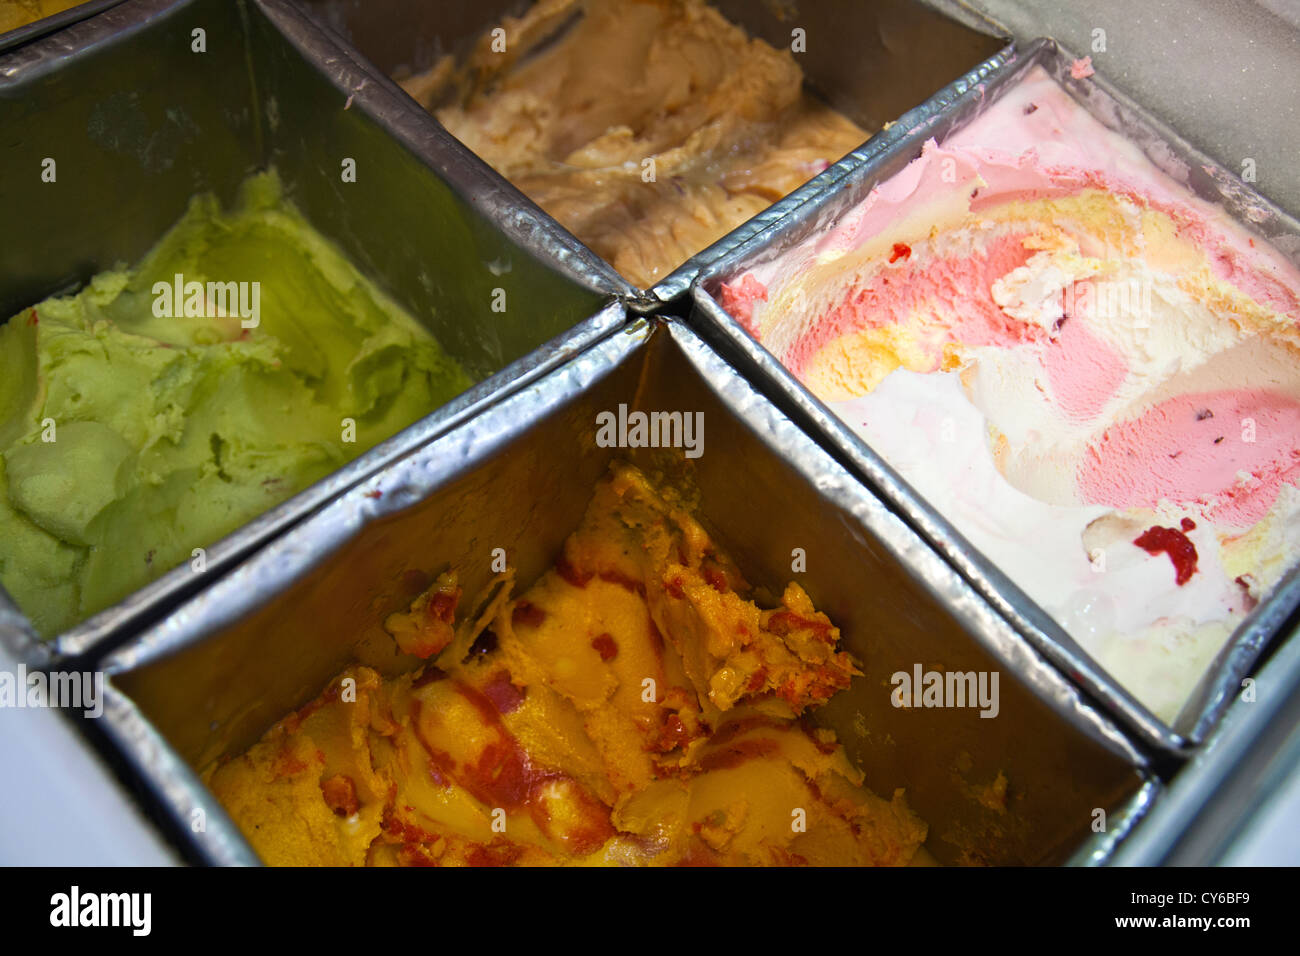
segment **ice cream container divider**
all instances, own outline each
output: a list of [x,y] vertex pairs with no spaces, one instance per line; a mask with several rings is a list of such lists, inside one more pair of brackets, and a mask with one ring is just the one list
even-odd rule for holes
[[[899,128],[941,109],[954,95],[996,73],[1009,58],[1013,47],[992,25],[966,9],[949,10],[912,0],[875,0],[871,3],[830,3],[807,0],[778,4],[755,3],[744,0],[709,0],[725,18],[779,49],[795,45],[794,30],[802,30],[802,51],[795,54],[808,86],[835,108],[870,131],[897,120],[891,129],[876,133],[869,142],[675,269],[642,298],[646,310],[684,294],[700,268],[776,220],[814,190],[837,181]],[[386,84],[406,96],[390,78],[425,71],[446,54],[462,62],[476,41],[506,16],[520,14],[532,4],[527,0],[493,0],[475,4],[414,5],[398,0],[297,0],[297,5],[367,64],[371,82]]]
[[[0,57],[0,99],[3,103],[0,200],[27,237],[0,250],[0,314],[7,316],[118,263],[135,262],[179,218],[191,196],[212,190],[227,206],[247,174],[273,164],[297,207],[361,269],[421,321],[478,384],[420,421],[215,543],[206,541],[206,572],[175,569],[43,645],[9,600],[0,593],[0,637],[20,658],[36,664],[72,658],[134,630],[353,483],[582,349],[625,321],[612,301],[630,287],[435,124],[412,122],[412,108],[329,48],[329,39],[285,3],[217,0],[127,0],[96,16]],[[57,159],[58,179],[52,184],[39,179],[45,156]],[[340,171],[344,159],[356,161],[356,182],[343,183]],[[493,311],[495,290],[503,290],[505,311]]]
[[1035,41],[987,83],[973,86],[873,155],[834,185],[811,196],[778,224],[727,253],[699,273],[691,292],[691,318],[701,335],[758,382],[766,393],[873,487],[961,572],[1029,641],[1147,744],[1167,753],[1184,755],[1201,743],[1237,694],[1258,656],[1300,607],[1300,572],[1293,570],[1235,631],[1171,728],[1105,672],[1059,625],[965,539],[846,424],[810,392],[719,305],[716,296],[720,283],[831,227],[842,214],[918,156],[926,139],[940,139],[970,122],[1037,64],[1043,66],[1081,105],[1108,126],[1128,136],[1160,168],[1204,199],[1223,205],[1234,218],[1275,244],[1292,261],[1300,261],[1300,224],[1217,165],[1098,76],[1080,80],[1070,76],[1074,57],[1048,38]]
[[[1104,861],[1161,788],[1145,756],[1113,722],[1093,708],[902,521],[756,391],[679,320],[642,319],[603,339],[559,368],[357,484],[103,660],[108,700],[103,718],[85,722],[195,861],[250,864],[257,859],[195,772],[254,743],[272,723],[313,697],[363,647],[385,646],[384,616],[411,601],[402,579],[456,568],[467,597],[489,583],[493,549],[504,548],[524,587],[552,564],[565,537],[578,523],[595,484],[615,455],[690,483],[710,530],[753,582],[776,591],[795,578],[839,627],[867,675],[817,713],[817,720],[834,728],[876,793],[906,786],[909,802],[932,828],[928,848],[941,861],[1021,862]],[[969,708],[896,708],[889,674],[918,666],[1001,673],[998,715],[988,720]],[[698,412],[704,416],[702,455],[690,460],[681,451],[598,447],[596,415],[624,405],[634,410]],[[1001,773],[1010,782],[1006,808],[979,800]],[[791,553],[805,547],[807,573],[792,574]],[[1091,829],[1099,809],[1110,817],[1104,833]],[[394,658],[393,671],[412,669],[415,659]]]

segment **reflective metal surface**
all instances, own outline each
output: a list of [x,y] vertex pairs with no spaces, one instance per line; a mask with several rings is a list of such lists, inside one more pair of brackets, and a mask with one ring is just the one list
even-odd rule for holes
[[1090,112],[1134,141],[1156,165],[1204,199],[1218,204],[1300,264],[1300,225],[1186,143],[1097,76],[1082,82],[1069,78],[1072,55],[1060,50],[1052,40],[1043,40],[1013,59],[1010,67],[953,99],[945,109],[933,112],[853,170],[835,188],[818,192],[776,225],[726,255],[701,273],[692,292],[692,319],[703,336],[731,358],[777,402],[882,495],[976,587],[1032,644],[1150,745],[1173,754],[1184,754],[1200,742],[1224,711],[1265,645],[1277,637],[1280,627],[1300,609],[1300,574],[1293,573],[1239,626],[1172,727],[1165,725],[1104,670],[1053,620],[962,536],[836,415],[806,389],[718,305],[714,297],[720,283],[828,228],[876,186],[914,160],[927,138],[941,138],[968,123],[1035,64],[1041,64]]
[[[877,793],[905,786],[909,802],[931,826],[928,848],[941,862],[1034,863],[1063,861],[1085,843],[1104,859],[1091,825],[1100,807],[1120,829],[1150,802],[1146,759],[1124,734],[1090,705],[897,517],[678,321],[637,322],[485,411],[471,424],[448,432],[346,492],[105,660],[115,698],[100,726],[185,835],[196,860],[248,863],[249,850],[193,774],[224,755],[240,753],[289,710],[314,697],[330,678],[355,658],[390,674],[418,663],[395,655],[380,622],[411,600],[404,578],[455,567],[467,595],[475,595],[489,581],[492,548],[504,548],[524,585],[550,566],[613,456],[620,454],[698,492],[703,521],[755,585],[777,591],[794,577],[837,624],[867,675],[817,713],[819,720],[835,729]],[[596,414],[622,404],[648,410],[700,411],[705,415],[705,451],[693,462],[672,451],[602,449],[595,444]],[[988,720],[969,708],[895,708],[889,675],[914,667],[999,672],[999,714]],[[1005,808],[984,799],[1000,774],[1009,782]],[[806,549],[807,572],[791,573],[791,550]],[[205,832],[185,830],[196,809],[204,813]]]
[[[11,221],[22,223],[21,239],[0,244],[0,316],[8,316],[54,293],[67,291],[115,264],[136,261],[179,218],[192,194],[212,190],[227,204],[246,175],[273,163],[292,201],[369,276],[427,327],[479,384],[424,419],[208,548],[206,573],[176,568],[116,605],[58,636],[49,648],[58,657],[76,656],[136,629],[351,484],[569,357],[623,322],[622,308],[599,308],[629,288],[610,269],[533,208],[405,98],[369,80],[321,32],[284,3],[217,0],[126,0],[105,13],[0,56],[0,202]],[[24,659],[38,662],[48,654],[4,600],[0,602],[0,641]],[[357,182],[343,184],[339,170],[344,158],[356,160]],[[57,160],[57,182],[40,182],[42,158]],[[506,311],[491,309],[497,288],[505,291]],[[203,31],[205,51],[193,50],[197,30]]]

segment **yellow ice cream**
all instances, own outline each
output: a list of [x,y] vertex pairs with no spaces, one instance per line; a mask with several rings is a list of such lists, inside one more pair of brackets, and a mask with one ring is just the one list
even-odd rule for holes
[[913,861],[927,832],[898,791],[887,802],[869,791],[831,732],[800,719],[847,685],[857,668],[837,646],[839,632],[796,584],[789,584],[778,607],[762,609],[739,572],[670,491],[659,491],[635,468],[618,464],[599,486],[580,527],[567,541],[556,566],[517,598],[503,591],[476,620],[456,615],[461,596],[453,571],[443,575],[409,610],[385,622],[402,650],[431,659],[422,671],[387,680],[365,667],[348,668],[315,701],[278,723],[248,752],[209,770],[210,786],[268,864],[364,865],[540,864],[903,865]]

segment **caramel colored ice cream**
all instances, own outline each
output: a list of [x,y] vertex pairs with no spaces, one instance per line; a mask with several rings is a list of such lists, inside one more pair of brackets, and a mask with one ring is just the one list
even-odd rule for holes
[[315,700],[280,722],[246,753],[208,772],[211,787],[266,863],[292,865],[477,865],[540,864],[903,865],[914,861],[928,831],[897,791],[888,802],[869,791],[831,732],[805,718],[859,673],[849,656],[836,648],[840,633],[797,584],[789,584],[777,607],[761,608],[741,574],[671,491],[656,489],[632,466],[616,465],[598,487],[580,528],[570,536],[556,565],[520,596],[512,596],[508,576],[497,580],[477,616],[464,615],[455,572],[444,573],[410,608],[385,622],[401,649],[429,661],[422,670],[386,680],[366,666],[348,668]]
[[[486,34],[461,74],[454,76],[449,59],[403,84],[444,126],[640,288],[649,287],[685,261],[864,142],[869,134],[840,114],[804,93],[802,72],[792,53],[751,38],[700,0],[542,0],[521,17],[504,20],[505,50],[500,50],[500,35]],[[458,80],[463,95],[451,96]]]

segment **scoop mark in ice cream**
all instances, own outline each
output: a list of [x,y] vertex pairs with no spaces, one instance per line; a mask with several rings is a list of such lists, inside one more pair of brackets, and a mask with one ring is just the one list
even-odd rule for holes
[[[1084,501],[1120,508],[1157,506],[1161,500],[1202,507],[1210,520],[1228,527],[1246,528],[1261,520],[1272,508],[1283,484],[1300,484],[1300,399],[1277,391],[1242,387],[1231,390],[1183,394],[1147,409],[1140,416],[1108,427],[1089,446],[1078,470],[1078,488]],[[1247,423],[1247,441],[1237,432],[1225,435],[1223,422]]]
[[1129,368],[1123,355],[1089,328],[1088,322],[1068,322],[1068,313],[1063,313],[1055,340],[1045,349],[1044,364],[1052,394],[1065,414],[1075,421],[1086,422],[1093,420],[1102,412],[1128,377]]

